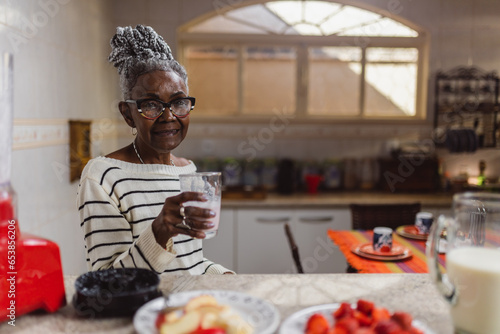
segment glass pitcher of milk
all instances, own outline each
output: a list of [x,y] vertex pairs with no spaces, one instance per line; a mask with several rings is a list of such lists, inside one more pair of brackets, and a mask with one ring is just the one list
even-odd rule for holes
[[[485,334],[500,333],[500,198],[500,194],[468,192],[454,195],[453,200],[453,217],[440,216],[437,222],[432,227],[427,244],[427,255],[430,274],[440,292],[450,304],[450,310],[456,333],[462,333]],[[446,257],[446,273],[442,272],[438,266],[439,242],[444,234],[447,240]]]

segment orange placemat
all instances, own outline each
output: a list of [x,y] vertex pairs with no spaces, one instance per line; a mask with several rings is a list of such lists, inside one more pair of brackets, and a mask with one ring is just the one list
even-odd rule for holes
[[[356,246],[367,242],[371,242],[373,235],[373,231],[363,231],[359,230],[349,231],[340,231],[328,230],[328,235],[333,242],[337,244],[351,266],[361,273],[428,273],[425,251],[425,241],[422,241],[404,238],[396,234],[393,235],[393,242],[400,244],[407,248],[412,252],[413,256],[405,260],[393,261],[379,261],[367,259],[352,253],[351,249]],[[440,269],[444,271],[443,265],[445,260],[444,255],[440,255],[438,260],[440,265]]]

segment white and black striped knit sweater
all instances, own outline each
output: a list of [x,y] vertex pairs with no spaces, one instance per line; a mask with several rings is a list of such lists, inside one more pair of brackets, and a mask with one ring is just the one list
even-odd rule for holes
[[179,235],[169,240],[165,249],[157,243],[152,231],[151,224],[160,212],[167,197],[175,195],[180,192],[178,175],[195,172],[196,168],[192,162],[186,166],[180,167],[157,164],[135,164],[104,157],[99,157],[89,161],[82,173],[77,198],[77,204],[87,252],[87,266],[90,271],[109,268],[133,267],[146,268],[158,273],[191,274],[220,274],[231,271],[204,258],[202,250],[202,242],[185,235]]

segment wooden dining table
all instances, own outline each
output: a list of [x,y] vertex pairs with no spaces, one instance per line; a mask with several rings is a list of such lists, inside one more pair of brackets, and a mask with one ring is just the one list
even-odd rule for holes
[[[383,260],[376,260],[361,256],[354,253],[355,248],[361,245],[372,242],[373,234],[373,230],[328,230],[328,236],[341,250],[350,266],[360,273],[428,273],[428,271],[425,249],[426,245],[426,240],[421,240],[413,239],[401,236],[393,232],[393,245],[400,245],[409,251],[410,257],[400,260],[393,260],[389,259]],[[445,254],[440,254],[438,261],[441,270],[444,271],[445,258]]]

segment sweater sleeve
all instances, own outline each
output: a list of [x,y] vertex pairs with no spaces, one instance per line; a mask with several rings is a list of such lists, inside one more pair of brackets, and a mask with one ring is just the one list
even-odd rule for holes
[[81,228],[84,234],[87,256],[87,268],[93,271],[102,269],[128,267],[146,268],[159,273],[176,257],[171,239],[167,244],[166,250],[157,243],[153,233],[151,225],[147,228],[134,240],[131,226],[120,211],[117,205],[98,182],[88,177],[81,180],[77,198]]
[[205,258],[204,259],[205,268],[204,270],[204,274],[211,275],[219,275],[227,273],[236,274],[234,271],[230,270],[219,264],[217,264]]

